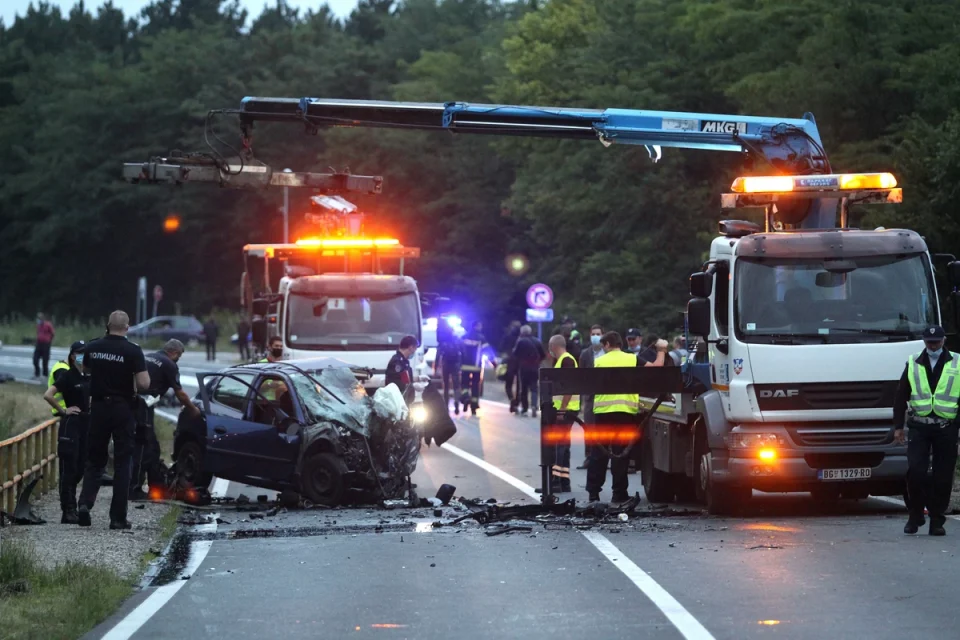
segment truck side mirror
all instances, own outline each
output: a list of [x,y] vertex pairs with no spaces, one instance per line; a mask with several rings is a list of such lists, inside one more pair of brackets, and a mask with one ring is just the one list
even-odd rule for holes
[[950,285],[954,287],[960,287],[960,261],[951,261],[947,266],[947,278]]
[[687,317],[689,333],[706,338],[709,336],[711,328],[711,304],[709,299],[705,297],[700,297],[689,300],[687,307]]
[[267,326],[265,318],[254,318],[251,323],[252,343],[259,345],[266,345],[267,333]]
[[709,298],[713,287],[713,274],[710,272],[699,272],[691,275],[689,281],[689,285],[690,295],[695,298]]

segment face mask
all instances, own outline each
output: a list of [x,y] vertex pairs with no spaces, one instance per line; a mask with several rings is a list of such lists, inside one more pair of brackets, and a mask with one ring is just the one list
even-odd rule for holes
[[272,348],[271,350],[271,354],[275,357],[281,357],[283,352],[283,348]]
[[75,362],[76,366],[78,369],[82,367],[83,361],[83,356],[81,355],[76,355],[75,358]]
[[634,353],[639,353],[641,349],[641,345],[637,345],[629,347],[629,350]]
[[594,347],[599,345],[601,340],[601,336],[597,335],[591,335],[590,337],[591,343]]
[[942,347],[935,350],[932,350],[926,347],[926,351],[928,355],[928,357],[933,358],[939,358],[942,352]]

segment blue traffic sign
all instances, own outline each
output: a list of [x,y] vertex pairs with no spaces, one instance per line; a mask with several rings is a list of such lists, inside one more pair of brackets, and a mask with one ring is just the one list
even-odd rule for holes
[[526,322],[552,322],[554,318],[553,309],[540,309],[528,308],[526,311]]
[[526,295],[526,299],[530,308],[537,309],[547,309],[551,307],[554,298],[553,293],[551,288],[545,284],[539,283],[531,286],[528,290]]

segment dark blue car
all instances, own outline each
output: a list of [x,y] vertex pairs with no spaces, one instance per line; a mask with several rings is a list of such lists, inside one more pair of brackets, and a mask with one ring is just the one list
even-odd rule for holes
[[335,359],[312,361],[269,363],[233,366],[217,372],[198,375],[200,417],[181,412],[175,434],[174,457],[181,486],[205,487],[215,477],[280,491],[293,490],[316,504],[331,505],[404,497],[419,454],[420,434],[407,419],[379,416],[373,409],[373,398],[367,395],[359,378],[366,374]]

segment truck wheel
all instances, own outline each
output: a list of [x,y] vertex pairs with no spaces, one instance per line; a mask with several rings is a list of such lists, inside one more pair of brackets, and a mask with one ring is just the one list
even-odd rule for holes
[[176,463],[178,484],[182,487],[198,487],[207,488],[212,480],[212,474],[203,472],[203,451],[201,445],[193,440],[182,443],[178,453]]
[[673,483],[676,488],[676,496],[677,502],[684,503],[692,503],[697,501],[697,489],[695,483],[695,479],[687,477],[685,474],[674,474],[673,479]]
[[642,484],[647,498],[649,502],[669,502],[673,500],[676,489],[673,484],[671,475],[654,467],[652,449],[647,440],[641,442],[641,463],[640,468]]
[[333,453],[320,452],[312,454],[307,460],[304,466],[304,472],[301,477],[301,488],[303,493],[315,504],[327,506],[337,506],[341,503],[344,492],[343,476],[346,472],[346,468],[342,460]]
[[716,484],[712,479],[712,455],[709,451],[700,455],[700,464],[697,470],[697,483],[696,488],[698,498],[706,505],[708,512],[712,515],[727,515],[734,514],[748,502],[752,495],[752,490],[748,487],[725,486]]

